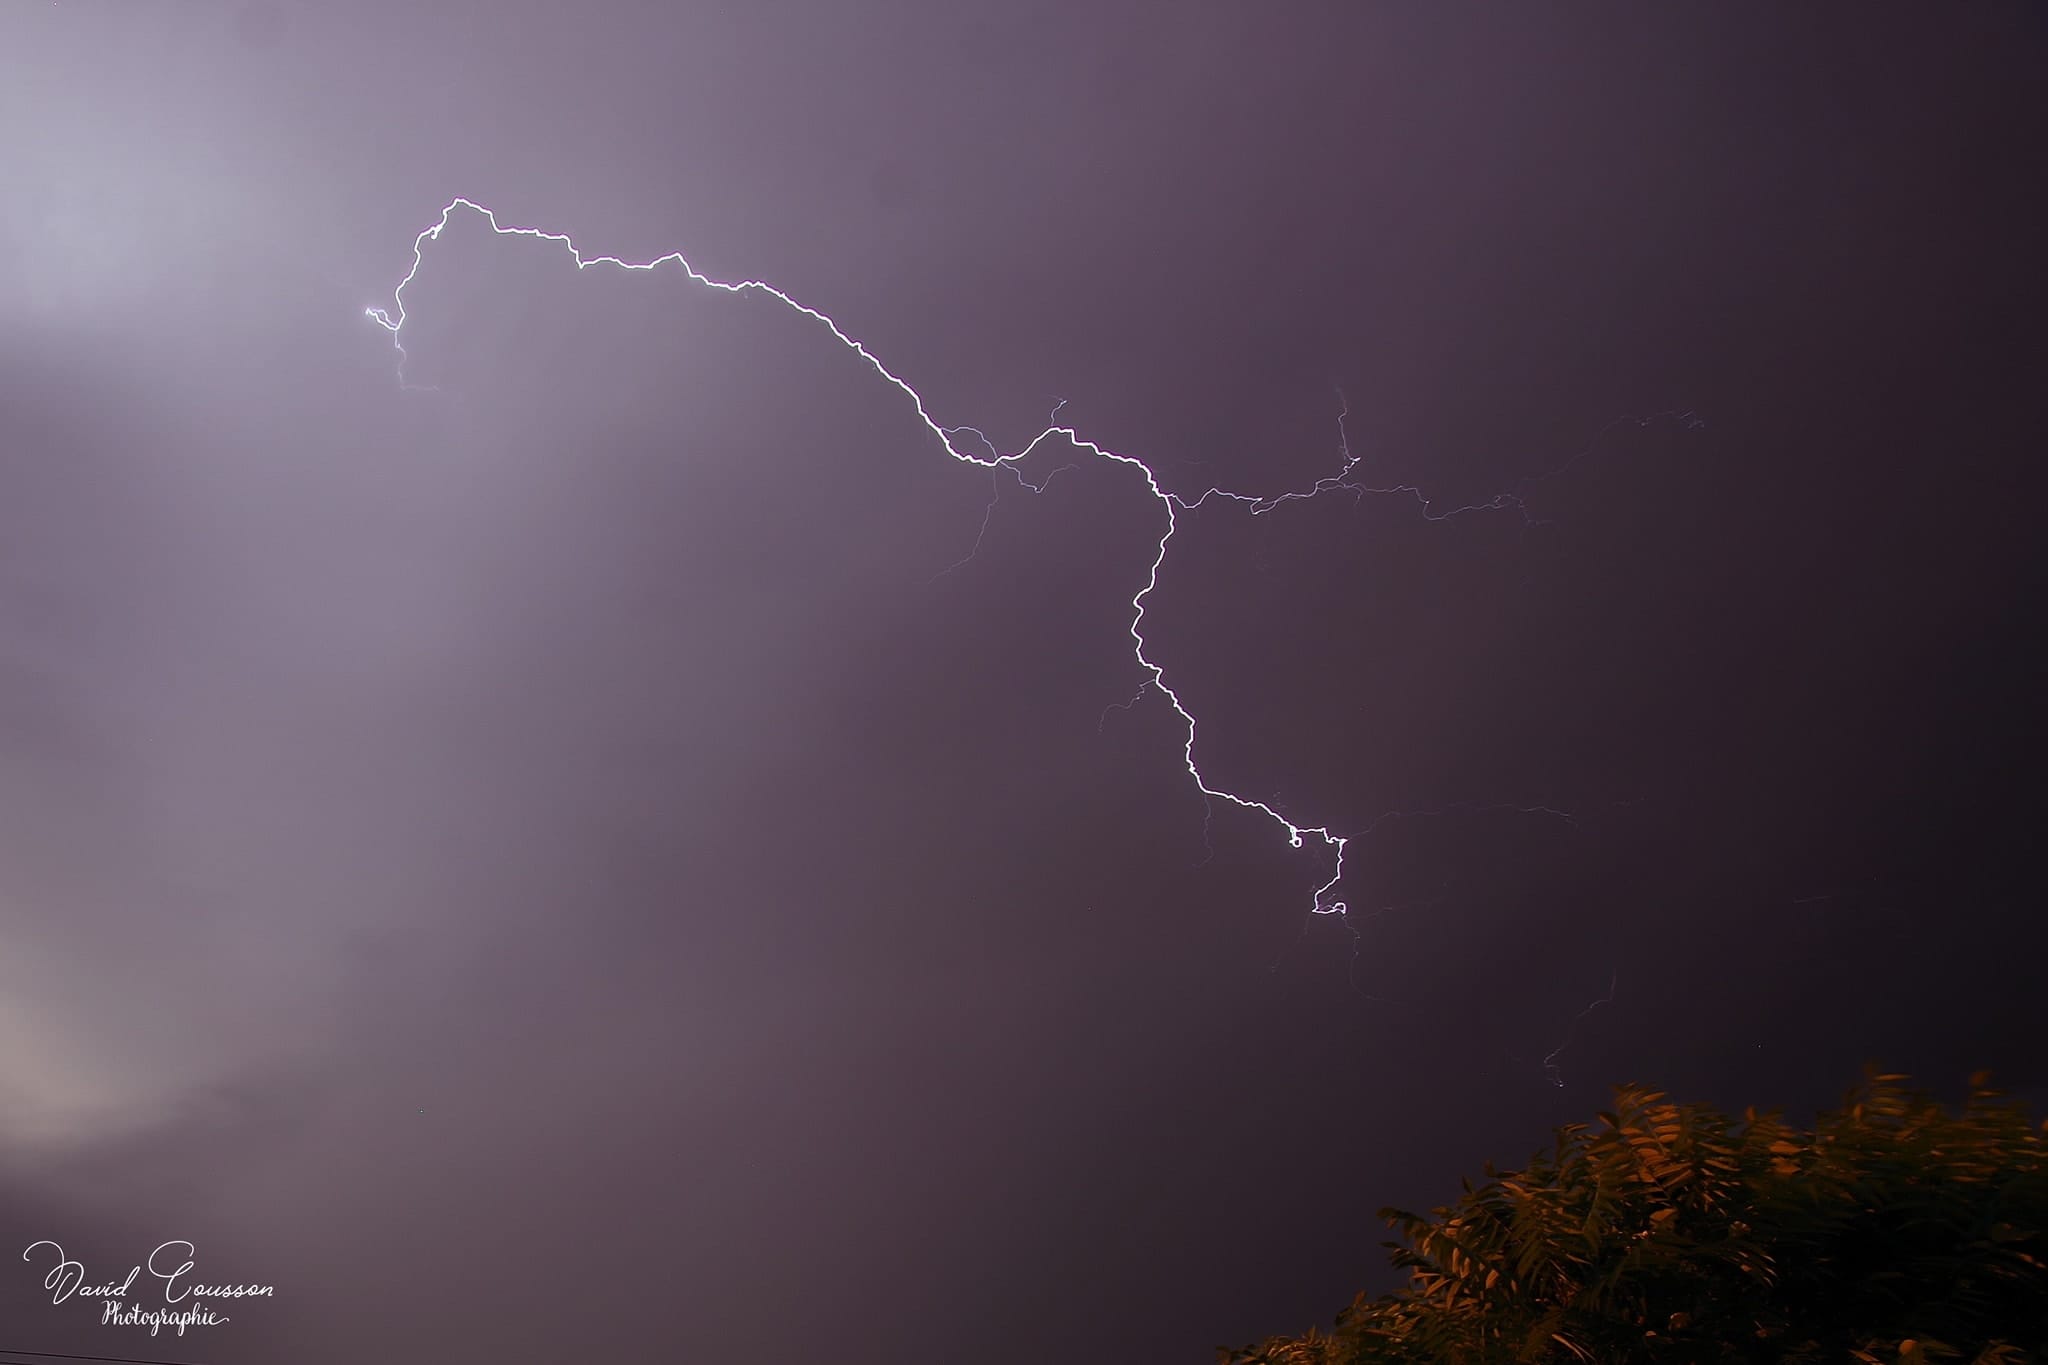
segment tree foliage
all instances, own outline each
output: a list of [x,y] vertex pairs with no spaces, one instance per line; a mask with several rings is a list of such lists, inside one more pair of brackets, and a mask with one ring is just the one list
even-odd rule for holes
[[1595,1126],[1569,1125],[1520,1172],[1486,1171],[1486,1182],[1429,1218],[1390,1208],[1380,1214],[1403,1240],[1384,1243],[1410,1283],[1375,1300],[1361,1295],[1330,1330],[1220,1353],[1224,1365],[1325,1365],[1645,1362],[1690,1365],[1727,1362],[2010,1365],[2048,1357],[2048,1125],[2037,1128],[1979,1074],[1959,1114],[1904,1086],[1904,1076],[1872,1074],[1808,1132],[1751,1109],[1738,1118],[1627,1086]]

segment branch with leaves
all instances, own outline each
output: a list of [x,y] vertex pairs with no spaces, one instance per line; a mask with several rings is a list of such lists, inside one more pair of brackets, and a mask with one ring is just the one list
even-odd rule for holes
[[1424,1361],[1455,1365],[1618,1362],[1682,1365],[1859,1361],[1872,1365],[2019,1365],[2048,1355],[2048,1134],[1978,1074],[1959,1114],[1904,1086],[1905,1076],[1872,1074],[1808,1132],[1751,1109],[1738,1118],[1627,1086],[1595,1126],[1569,1125],[1520,1172],[1485,1171],[1486,1181],[1428,1218],[1394,1208],[1380,1214],[1402,1240],[1384,1243],[1410,1282],[1395,1294],[1356,1300],[1328,1330],[1219,1353],[1224,1365],[1362,1365]]

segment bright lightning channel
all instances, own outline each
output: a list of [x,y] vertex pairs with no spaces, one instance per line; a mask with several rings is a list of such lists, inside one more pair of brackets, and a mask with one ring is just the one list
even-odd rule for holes
[[[1346,847],[1350,838],[1323,827],[1295,824],[1270,804],[1212,785],[1195,763],[1197,722],[1148,652],[1143,630],[1147,599],[1154,590],[1182,511],[1193,511],[1212,498],[1247,505],[1253,515],[1331,492],[1406,496],[1418,504],[1425,519],[1440,520],[1466,512],[1510,508],[1521,511],[1526,524],[1533,524],[1519,493],[1503,493],[1485,502],[1438,511],[1414,485],[1374,488],[1348,482],[1360,459],[1352,453],[1339,416],[1342,468],[1304,490],[1258,496],[1212,488],[1189,500],[1165,489],[1152,469],[1136,457],[1112,451],[1081,437],[1074,427],[1059,425],[1057,405],[1046,428],[1019,451],[1004,456],[981,431],[971,427],[942,427],[933,419],[922,396],[831,318],[762,280],[718,281],[701,273],[678,251],[642,262],[585,254],[568,235],[502,224],[493,210],[466,198],[455,198],[443,208],[437,221],[415,236],[412,265],[392,293],[393,309],[367,307],[364,314],[389,332],[399,357],[398,376],[402,388],[419,389],[405,380],[406,353],[401,335],[407,316],[403,294],[421,271],[426,244],[437,239],[458,211],[474,212],[498,235],[532,238],[564,247],[580,270],[600,265],[644,273],[673,263],[695,284],[731,294],[762,293],[819,324],[909,399],[920,421],[953,460],[989,470],[997,481],[1007,471],[1022,487],[1038,492],[1061,468],[1032,485],[1017,467],[1045,441],[1062,437],[1079,450],[1137,471],[1153,499],[1166,511],[1167,520],[1144,584],[1130,600],[1133,614],[1129,631],[1144,680],[1123,709],[1135,705],[1149,689],[1159,692],[1184,724],[1183,764],[1206,801],[1220,800],[1267,817],[1284,833],[1291,848],[1302,849],[1312,838],[1328,853],[1330,877],[1314,890],[1312,914],[1346,916],[1348,905],[1334,894],[1343,877]],[[961,448],[954,436],[970,435],[987,453]],[[1690,413],[1676,416],[1697,423]]]
[[[1177,512],[1197,507],[1211,495],[1254,503],[1254,511],[1267,510],[1262,501],[1211,489],[1190,503],[1163,489],[1155,472],[1138,458],[1114,452],[1084,438],[1071,426],[1050,425],[1014,455],[979,454],[955,444],[952,432],[936,423],[920,394],[831,318],[763,281],[720,282],[699,272],[679,251],[644,262],[629,262],[614,256],[587,256],[568,235],[501,224],[494,210],[459,197],[444,207],[437,221],[416,236],[412,265],[393,292],[393,311],[366,307],[365,314],[391,333],[399,358],[401,384],[406,354],[400,337],[407,317],[403,294],[420,272],[426,243],[437,239],[459,209],[477,213],[498,235],[528,237],[564,246],[580,270],[601,264],[629,271],[650,271],[672,263],[698,285],[732,294],[763,293],[820,324],[910,400],[920,421],[955,461],[999,472],[1005,468],[1036,492],[1045,484],[1028,485],[1015,467],[1046,440],[1062,436],[1077,449],[1135,470],[1167,515],[1167,527],[1158,544],[1144,584],[1131,600],[1134,654],[1150,686],[1166,699],[1185,726],[1183,765],[1205,798],[1224,801],[1267,817],[1283,831],[1291,847],[1300,849],[1313,837],[1330,855],[1330,877],[1314,890],[1312,913],[1344,915],[1348,906],[1333,893],[1342,879],[1346,839],[1327,828],[1295,824],[1270,805],[1212,785],[1195,764],[1196,719],[1165,679],[1163,668],[1148,656],[1143,631],[1146,599],[1156,588],[1161,567],[1178,524]],[[1323,479],[1310,492],[1286,497],[1312,496],[1335,484]],[[1357,462],[1347,455],[1346,472]]]

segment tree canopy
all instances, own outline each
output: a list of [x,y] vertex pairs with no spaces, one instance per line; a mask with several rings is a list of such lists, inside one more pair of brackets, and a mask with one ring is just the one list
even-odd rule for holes
[[1520,1172],[1485,1171],[1486,1180],[1428,1218],[1390,1207],[1380,1214],[1401,1239],[1384,1243],[1410,1283],[1375,1300],[1362,1295],[1326,1330],[1219,1353],[1225,1365],[1320,1365],[1662,1362],[1838,1362],[2006,1365],[2048,1357],[2048,1130],[1976,1075],[1959,1113],[1905,1086],[1905,1076],[1872,1074],[1808,1132],[1751,1109],[1738,1118],[1638,1087],[1623,1087],[1596,1125],[1569,1125]]

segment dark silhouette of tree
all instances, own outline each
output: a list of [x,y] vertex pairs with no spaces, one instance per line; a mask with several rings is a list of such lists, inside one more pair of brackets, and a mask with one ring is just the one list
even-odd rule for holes
[[1872,1074],[1808,1132],[1750,1109],[1740,1119],[1627,1086],[1596,1127],[1570,1125],[1521,1172],[1486,1171],[1486,1182],[1429,1219],[1394,1208],[1380,1214],[1404,1240],[1384,1243],[1411,1280],[1400,1292],[1352,1303],[1331,1330],[1220,1353],[1224,1365],[1316,1365],[1670,1362],[1674,1365],[1823,1362],[2012,1364],[2048,1358],[2048,1138],[1979,1074],[1959,1114],[1904,1086],[1905,1076]]

